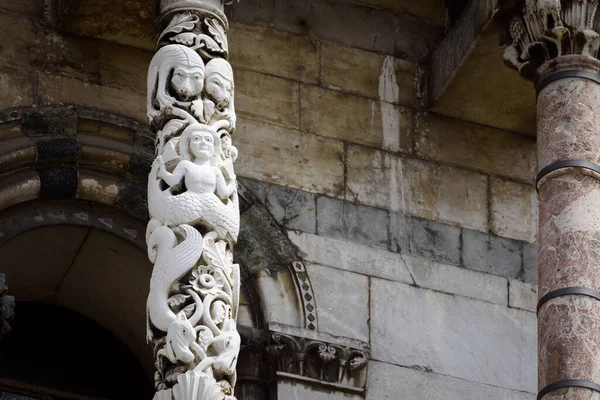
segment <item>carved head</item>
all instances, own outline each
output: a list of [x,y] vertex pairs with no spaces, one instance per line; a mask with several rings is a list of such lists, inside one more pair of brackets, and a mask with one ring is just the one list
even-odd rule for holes
[[207,125],[199,124],[192,124],[185,129],[182,134],[180,140],[180,154],[183,159],[193,161],[191,160],[200,159],[204,160],[209,159],[215,161],[220,159],[222,154],[221,145],[221,141],[217,132],[215,129]]
[[215,58],[208,62],[206,66],[206,91],[210,97],[214,100],[218,109],[223,110],[230,104],[232,103],[234,90],[234,80],[232,68],[228,61],[220,58]]
[[223,376],[230,376],[235,374],[238,355],[241,345],[241,338],[235,327],[235,321],[231,319],[226,319],[223,325],[223,330],[221,334],[214,339],[212,346],[218,355],[213,365],[213,370]]
[[195,356],[190,350],[190,346],[196,339],[196,332],[191,324],[183,313],[179,313],[176,320],[171,323],[168,329],[167,334],[166,351],[171,362],[175,363],[179,361],[186,363],[194,361]]
[[223,151],[225,151],[231,148],[232,144],[232,142],[230,134],[225,130],[220,130],[222,131],[219,131],[221,142],[221,146]]
[[203,60],[197,53],[182,46],[178,49],[183,53],[180,62],[175,66],[171,80],[171,87],[179,100],[185,101],[189,101],[196,98],[199,98],[204,87],[205,67]]

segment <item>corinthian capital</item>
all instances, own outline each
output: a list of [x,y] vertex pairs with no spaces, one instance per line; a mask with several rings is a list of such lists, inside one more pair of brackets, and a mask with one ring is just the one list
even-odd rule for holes
[[520,0],[506,15],[504,19],[508,42],[503,59],[507,65],[517,70],[524,78],[532,80],[538,68],[545,62],[563,55],[578,54],[597,58],[600,41],[598,32],[600,28],[600,15],[597,11],[600,0]]

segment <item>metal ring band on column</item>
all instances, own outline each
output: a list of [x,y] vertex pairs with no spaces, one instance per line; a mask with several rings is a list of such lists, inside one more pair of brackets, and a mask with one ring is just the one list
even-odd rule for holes
[[551,74],[547,76],[542,80],[534,85],[538,96],[542,89],[546,87],[549,84],[558,80],[566,78],[581,78],[593,81],[600,84],[600,75],[588,71],[580,70],[566,70]]
[[600,385],[593,382],[582,380],[561,380],[547,386],[540,391],[537,397],[537,400],[541,400],[543,396],[551,392],[564,388],[576,387],[580,388],[584,388],[600,392]]
[[565,168],[574,167],[583,168],[588,169],[600,174],[600,165],[590,162],[582,160],[564,160],[562,161],[555,162],[545,167],[538,172],[536,179],[536,192],[538,189],[538,185],[541,179],[546,175],[556,170]]
[[540,309],[545,303],[554,298],[569,295],[582,295],[594,298],[600,301],[600,292],[591,289],[580,287],[569,287],[555,290],[548,293],[541,298],[538,303],[536,311],[539,312]]

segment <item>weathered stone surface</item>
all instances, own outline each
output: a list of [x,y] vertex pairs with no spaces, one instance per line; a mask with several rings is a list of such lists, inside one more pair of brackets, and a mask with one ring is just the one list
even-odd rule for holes
[[319,56],[318,47],[308,37],[279,31],[272,28],[248,25],[234,22],[230,24],[229,40],[230,46],[231,64],[238,68],[242,68],[277,76],[313,83],[319,82]]
[[[154,23],[156,19],[154,2],[150,0],[142,0],[122,2],[99,2],[91,0],[85,0],[76,2],[64,19],[63,30],[81,36],[89,36],[130,46],[144,48],[150,50],[154,49]],[[115,18],[116,14],[120,17]]]
[[0,125],[0,173],[8,172],[34,163],[37,157],[35,143],[32,139],[24,136],[20,121],[7,123]]
[[316,203],[314,194],[287,188],[276,185],[270,185],[267,190],[265,204],[276,220],[280,223],[288,228],[310,233],[316,233]]
[[0,199],[0,211],[15,204],[35,199],[40,197],[41,189],[40,176],[34,169],[23,169],[16,172],[0,175]]
[[95,45],[97,46],[98,50],[99,63],[98,68],[99,77],[102,84],[127,91],[132,91],[141,95],[146,95],[147,87],[146,81],[147,77],[147,71],[139,66],[149,66],[152,56],[152,52],[127,46],[124,46],[104,41],[97,41]]
[[359,205],[341,200],[325,197],[319,197],[317,200],[317,234],[355,241],[362,244],[380,247],[387,248],[388,244],[388,213],[384,210]]
[[475,173],[432,164],[416,160],[399,158],[384,152],[357,146],[349,146],[347,153],[347,199],[370,205],[417,216],[432,220],[438,220],[479,230],[488,231],[487,177]]
[[299,99],[300,87],[298,82],[244,70],[238,70],[235,72],[236,84],[236,90],[235,94],[236,106],[236,112],[240,115],[245,114],[259,120],[292,128],[299,129]]
[[[498,45],[500,30],[499,24],[490,22],[498,3],[486,2],[471,2],[462,21],[457,23],[432,54],[428,76],[429,100],[435,102],[430,110],[440,114],[483,125],[534,136],[536,132],[536,91],[516,73],[497,61],[503,59],[503,47]],[[486,26],[482,31],[473,27],[478,23]]]
[[227,16],[230,21],[240,21],[248,23],[263,22],[272,22],[274,15],[274,3],[270,0],[248,0],[248,1],[232,3],[230,7],[226,7],[225,10]]
[[78,120],[76,112],[68,108],[48,108],[44,109],[36,108],[23,111],[22,127],[25,135],[36,138],[53,137],[73,137],[76,133],[77,120]]
[[369,341],[369,329],[368,325],[369,313],[368,307],[369,301],[369,282],[368,277],[361,275],[316,264],[308,264],[306,267],[314,290],[317,295],[317,313],[319,317],[319,330],[335,335],[348,337],[365,341]]
[[88,83],[74,79],[65,78],[43,74],[40,74],[40,84],[39,93],[42,104],[55,105],[65,105],[67,104],[97,107],[107,111],[132,118],[145,123],[147,119],[146,112],[146,97],[139,94],[121,90],[115,88]]
[[406,263],[417,286],[485,301],[502,305],[507,305],[507,279],[496,276],[436,262],[414,257],[412,263]]
[[537,285],[523,282],[518,280],[510,279],[509,282],[509,307],[518,308],[530,311],[535,312],[538,300]]
[[8,11],[12,13],[22,14],[37,17],[41,17],[43,13],[44,7],[44,0],[29,0],[17,2],[10,0],[0,0],[0,12],[4,11]]
[[416,149],[418,154],[426,158],[446,163],[456,164],[496,174],[532,181],[537,171],[535,143],[534,139],[526,136],[449,118],[445,118],[429,114],[421,114],[418,118],[418,127],[415,133]]
[[235,251],[235,258],[244,260],[246,272],[252,275],[256,275],[263,271],[269,274],[282,269],[287,268],[295,261],[299,260],[298,250],[291,245],[285,233],[264,206],[259,204],[255,204],[241,215],[241,229],[239,239]]
[[487,177],[479,174],[411,159],[403,160],[403,168],[402,175],[404,179],[403,186],[405,191],[402,198],[406,205],[406,213],[432,220],[436,220],[486,232],[488,227]]
[[29,55],[31,64],[38,66],[44,73],[72,78],[88,82],[99,83],[99,47],[101,42],[96,40],[71,35],[67,36],[54,34],[47,31],[43,34],[38,32],[39,38],[35,46],[33,46]]
[[142,188],[137,184],[126,182],[128,183],[124,183],[114,204],[115,207],[127,213],[140,220],[145,221],[149,220],[147,200],[147,192],[145,187]]
[[30,61],[31,51],[30,44],[37,39],[33,22],[29,19],[22,17],[0,13],[0,26],[2,26],[2,35],[3,41],[0,50],[0,65],[15,70],[22,69],[24,72],[30,70]]
[[450,399],[471,400],[480,400],[484,399],[495,400],[535,400],[535,394],[505,389],[494,386],[486,385],[468,380],[458,379],[452,377],[410,368],[402,367],[375,361],[370,361],[369,366],[367,400],[397,400],[400,393],[407,399],[446,400]]
[[437,222],[415,218],[408,219],[406,229],[404,229],[398,224],[402,219],[399,217],[391,219],[391,235],[392,247],[401,241],[398,237],[404,233],[408,233],[408,252],[413,255],[418,255],[433,260],[455,265],[460,264],[460,242],[461,230],[459,227],[443,224]]
[[348,146],[346,159],[347,165],[346,199],[394,211],[401,210],[405,205],[403,194],[405,179],[402,160],[387,153],[359,146]]
[[392,151],[410,151],[412,144],[412,128],[414,112],[408,108],[375,101],[313,86],[303,85],[301,89],[301,130],[319,134],[325,136]]
[[526,282],[536,284],[538,283],[538,257],[539,245],[535,244],[531,244],[525,243],[523,249],[523,266],[524,272],[522,277],[519,277]]
[[124,173],[128,168],[131,156],[131,146],[108,140],[101,136],[95,136],[84,134],[79,134],[78,138],[81,145],[81,153],[80,164],[85,165],[87,164],[92,165],[96,168],[104,169],[118,173]]
[[419,17],[427,19],[442,25],[446,24],[446,13],[443,1],[441,0],[425,0],[416,2],[412,0],[351,0],[348,2],[353,2],[380,8],[394,10],[404,13],[408,13]]
[[438,222],[409,217],[399,213],[391,213],[390,220],[390,250],[397,252],[421,256],[433,260],[456,265],[460,264],[461,250],[460,241],[461,231],[459,227],[438,223]]
[[40,184],[40,197],[46,199],[62,199],[71,198],[75,196],[77,190],[78,180],[78,174],[76,169],[71,167],[51,167],[51,168],[38,169]]
[[[419,85],[419,73],[417,65],[404,60],[390,57],[392,66],[391,71],[387,71],[386,57],[380,54],[327,42],[322,42],[321,47],[321,53],[322,83],[327,87],[361,95],[374,99],[412,106],[416,104]],[[392,99],[386,98],[381,91],[384,90],[386,81],[393,82],[395,95]],[[391,72],[394,76],[385,76]]]
[[536,350],[536,321],[535,314],[498,305],[416,288],[399,283],[371,278],[371,319],[372,359],[400,365],[413,366],[438,373],[476,382],[533,393],[537,390],[535,366]]
[[507,279],[445,264],[434,262],[428,259],[404,254],[397,254],[375,248],[355,244],[347,241],[309,234],[289,232],[289,237],[306,255],[305,259],[315,263],[366,275],[418,286],[499,304],[507,305]]
[[339,392],[332,389],[321,388],[290,379],[278,379],[277,392],[279,398],[290,400],[303,400],[307,399],[318,400],[359,400],[363,398],[362,396]]
[[42,139],[36,140],[36,144],[37,162],[41,164],[46,163],[75,163],[79,157],[80,153],[80,147],[78,141],[74,138],[53,138],[51,139]]
[[242,184],[247,190],[251,192],[252,195],[256,197],[256,198],[260,203],[265,204],[266,202],[266,195],[270,185],[262,181],[240,177],[238,177],[238,182]]
[[36,148],[32,140],[28,138],[15,138],[17,139],[7,140],[2,142],[2,150],[0,150],[0,173],[8,172],[34,163],[37,157]]
[[76,198],[84,200],[97,202],[103,204],[112,205],[116,200],[122,187],[122,182],[116,181],[113,176],[100,173],[96,171],[90,171],[83,169],[78,169],[78,184],[76,194]]
[[281,3],[275,3],[275,25],[277,29],[299,33],[310,34],[331,41],[369,50],[377,51],[416,61],[420,60],[428,53],[441,37],[442,31],[438,25],[425,23],[421,20],[405,15],[396,15],[389,12],[341,2],[336,3],[298,0]]
[[462,255],[463,265],[468,268],[506,277],[514,278],[518,277],[521,271],[522,261],[522,254],[521,243],[508,239],[469,230],[463,230],[463,240]]
[[531,242],[535,242],[537,238],[538,222],[538,206],[537,195],[535,189],[532,185],[525,185],[498,179],[491,179],[491,197],[490,201],[491,213],[491,228],[492,232],[500,236]]
[[343,146],[341,142],[304,133],[257,121],[247,118],[240,118],[234,140],[236,145],[245,150],[240,154],[236,164],[236,170],[239,175],[278,184],[285,178],[286,184],[292,187],[313,192],[340,195],[343,190],[344,173],[343,158]]
[[3,109],[17,107],[31,106],[34,102],[34,94],[33,83],[30,77],[17,75],[18,74],[0,71],[0,93],[4,93],[0,98],[0,109]]
[[397,254],[373,247],[365,246],[343,240],[303,233],[287,232],[293,243],[305,253],[305,260],[319,264],[362,274],[410,284],[415,283],[408,269],[408,265],[418,262],[417,258],[406,255]]

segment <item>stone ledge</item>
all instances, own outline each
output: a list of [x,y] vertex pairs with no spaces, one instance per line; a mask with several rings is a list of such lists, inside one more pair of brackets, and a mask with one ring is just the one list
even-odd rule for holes
[[365,390],[362,388],[358,388],[351,386],[327,382],[298,375],[284,372],[277,372],[277,378],[300,382],[306,384],[310,386],[315,386],[324,389],[329,389],[333,391],[340,392],[346,392],[356,394],[363,394]]

